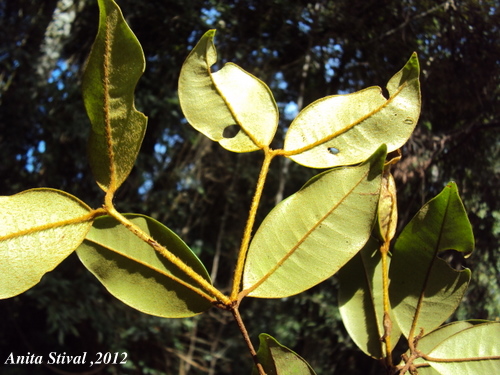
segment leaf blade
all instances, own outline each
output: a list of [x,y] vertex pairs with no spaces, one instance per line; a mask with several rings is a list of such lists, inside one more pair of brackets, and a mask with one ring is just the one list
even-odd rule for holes
[[[259,335],[259,341],[260,343],[257,355],[259,362],[263,367],[267,375],[315,375],[314,371],[308,363],[296,353],[279,343],[276,339],[269,335],[264,333]],[[258,375],[259,373],[255,365],[253,368],[252,375]]]
[[[367,162],[357,167],[341,168],[325,172],[313,178],[298,192],[283,201],[270,212],[257,231],[250,245],[244,270],[243,289],[247,291],[249,296],[265,298],[281,298],[302,292],[331,276],[361,249],[368,239],[371,231],[380,190],[382,169],[385,156],[385,147],[381,147]],[[338,253],[332,254],[331,248],[338,248]],[[339,189],[331,189],[333,183]],[[314,270],[314,272],[304,272],[304,270]]]
[[50,272],[75,250],[84,239],[92,224],[92,210],[85,204],[74,196],[58,190],[42,188],[29,190],[7,197],[0,197],[0,252],[2,260],[0,264],[0,298],[9,298],[17,295],[36,285],[45,273]]
[[371,87],[351,94],[330,96],[318,100],[302,110],[290,126],[285,137],[284,154],[301,165],[315,168],[328,168],[341,165],[352,165],[367,159],[381,144],[386,144],[389,152],[396,150],[407,141],[417,123],[420,112],[420,87],[418,79],[419,71],[418,59],[415,52],[404,67],[388,82],[389,100],[383,96],[380,87]]
[[[359,348],[368,355],[378,359],[385,357],[385,347],[381,338],[384,334],[383,320],[384,316],[382,285],[382,267],[378,241],[371,237],[362,250],[340,269],[338,274],[339,282],[339,308],[343,323],[350,336]],[[391,313],[392,327],[390,336],[392,348],[398,343],[401,332]]]
[[[179,96],[181,107],[186,118],[193,127],[228,150],[236,152],[246,152],[253,151],[266,147],[271,143],[277,128],[279,115],[277,106],[270,90],[266,84],[234,64],[228,63],[219,71],[212,73],[210,68],[217,62],[217,55],[213,40],[216,30],[209,30],[200,40],[196,46],[191,52],[183,65],[179,79]],[[230,126],[235,126],[239,129],[236,135],[227,136],[224,131]]]
[[[430,365],[442,375],[455,374],[492,374],[497,372],[500,364],[500,347],[496,338],[500,337],[500,322],[490,322],[488,323],[480,324],[463,330],[449,337],[434,348],[429,354],[429,358],[426,358]],[[434,361],[431,359],[439,359],[447,361]]]
[[134,100],[134,93],[136,85],[145,68],[145,59],[141,46],[124,19],[120,9],[113,0],[98,0],[100,12],[98,33],[89,56],[82,81],[82,89],[85,107],[92,125],[88,146],[89,154],[89,162],[96,181],[103,191],[117,190],[129,174],[134,164],[146,131],[147,117],[135,109]]
[[[77,255],[88,270],[95,275],[111,294],[133,308],[148,314],[165,317],[187,317],[196,315],[209,309],[212,305],[208,300],[179,282],[193,285],[193,281],[171,263],[164,258],[146,243],[138,238],[131,232],[112,217],[107,216],[97,219],[85,242],[77,249]],[[196,256],[178,236],[160,223],[150,217],[134,214],[125,214],[129,220],[154,238],[187,264],[196,272],[210,282],[207,271]]]
[[[391,281],[390,290],[391,303],[397,321],[406,337],[412,328],[429,332],[441,325],[458,306],[468,285],[470,278],[470,270],[457,271],[453,269],[443,260],[437,257],[439,252],[452,249],[466,254],[466,256],[472,252],[474,245],[472,230],[455,184],[451,183],[444,188],[442,192],[428,202],[416,215],[405,228],[395,243],[391,266],[389,273]],[[412,269],[411,278],[408,273],[408,269]]]

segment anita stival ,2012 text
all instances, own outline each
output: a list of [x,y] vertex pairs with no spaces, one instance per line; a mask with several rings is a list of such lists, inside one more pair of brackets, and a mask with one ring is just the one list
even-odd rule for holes
[[46,356],[33,354],[29,352],[24,355],[16,355],[12,352],[2,361],[6,365],[23,364],[27,365],[32,364],[37,364],[60,365],[64,364],[83,365],[87,365],[91,367],[95,365],[107,364],[126,364],[128,356],[127,352],[117,352],[113,353],[107,352],[97,352],[94,359],[91,361],[86,351],[78,355],[69,355],[65,352],[61,353],[53,352],[48,353]]

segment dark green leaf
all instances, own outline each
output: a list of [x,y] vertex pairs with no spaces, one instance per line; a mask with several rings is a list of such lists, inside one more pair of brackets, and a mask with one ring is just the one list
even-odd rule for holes
[[[267,334],[259,334],[259,340],[260,344],[257,356],[267,375],[315,375],[314,371],[308,363],[300,356],[288,348],[282,345],[275,339],[271,336]],[[255,365],[251,375],[258,375],[259,373]]]
[[470,270],[457,271],[453,269],[443,260],[438,257],[439,253],[446,250],[455,250],[463,253],[467,256],[472,252],[474,245],[472,230],[470,224],[454,183],[449,183],[440,194],[427,203],[417,214],[405,228],[395,243],[390,270],[390,298],[396,319],[404,334],[408,336],[412,327],[416,336],[422,328],[424,333],[432,331],[444,322],[455,310],[461,301],[470,279]]
[[112,190],[114,192],[128,176],[134,164],[142,142],[146,128],[147,120],[146,116],[134,108],[134,91],[137,83],[144,70],[145,61],[142,49],[137,39],[126,23],[120,9],[113,0],[98,0],[100,12],[99,27],[98,33],[88,60],[82,82],[83,97],[86,109],[92,125],[89,143],[89,159],[91,167],[97,182],[104,191]]
[[[381,338],[384,334],[384,328],[383,287],[381,258],[378,241],[371,237],[363,249],[339,270],[338,276],[339,280],[339,307],[343,322],[350,336],[359,348],[365,353],[375,358],[383,358],[385,354],[385,346]],[[392,348],[396,345],[401,334],[400,330],[391,313],[392,326],[391,333],[391,340]]]
[[[112,217],[106,216],[96,220],[85,241],[77,250],[77,254],[83,263],[115,297],[138,310],[153,315],[165,317],[185,317],[192,316],[205,311],[211,307],[211,303],[201,295],[192,289],[200,289],[186,274],[164,258],[147,243],[138,238],[129,230]],[[146,216],[131,214],[124,216],[152,237],[208,281],[211,281],[206,270],[197,257],[177,235],[155,220]],[[178,280],[188,284],[193,288],[181,284]]]

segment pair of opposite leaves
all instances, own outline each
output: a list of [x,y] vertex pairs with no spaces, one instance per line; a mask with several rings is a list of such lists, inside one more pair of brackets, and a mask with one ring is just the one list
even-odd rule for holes
[[[283,154],[302,165],[314,168],[330,168],[335,166],[356,164],[368,159],[381,144],[386,144],[389,152],[399,148],[408,140],[417,122],[420,111],[419,65],[415,52],[404,67],[388,81],[387,88],[390,98],[385,98],[380,87],[370,87],[352,94],[331,96],[320,99],[303,109],[290,126],[285,137]],[[267,85],[235,64],[229,63],[217,72],[211,72],[211,68],[218,60],[213,40],[216,30],[209,30],[201,39],[188,56],[182,68],[179,80],[179,99],[185,117],[192,126],[228,150],[236,152],[248,152],[268,147],[273,139],[278,125],[279,115],[278,108],[271,92]],[[225,135],[225,129],[236,125],[239,130],[232,138]]]

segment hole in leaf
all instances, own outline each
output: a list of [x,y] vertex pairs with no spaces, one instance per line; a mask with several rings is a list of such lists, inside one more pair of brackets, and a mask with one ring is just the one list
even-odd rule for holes
[[328,150],[331,154],[335,155],[339,153],[340,152],[339,149],[338,149],[334,147],[328,147]]
[[389,99],[390,97],[390,95],[387,89],[388,88],[382,87],[381,89],[381,93],[384,97],[385,99]]
[[463,253],[453,250],[446,250],[438,253],[438,257],[447,262],[450,267],[457,271],[460,271],[464,269],[465,262]]
[[226,138],[233,138],[236,136],[240,129],[240,126],[236,124],[232,125],[230,125],[223,129],[223,137]]

